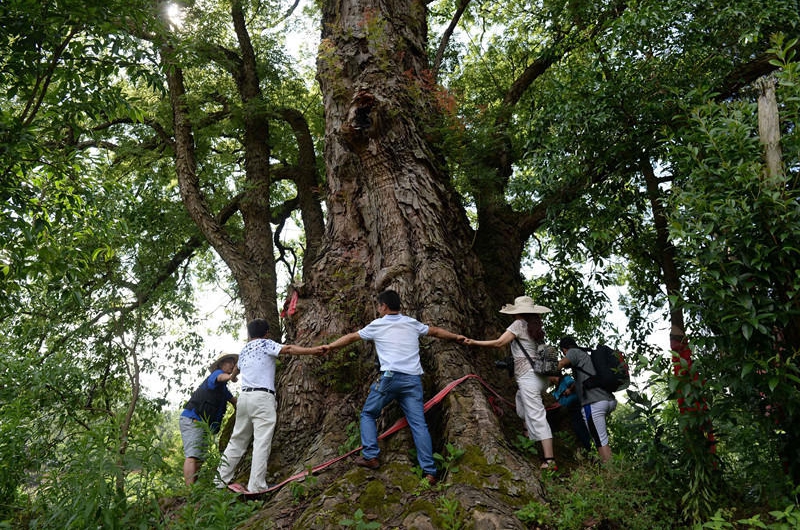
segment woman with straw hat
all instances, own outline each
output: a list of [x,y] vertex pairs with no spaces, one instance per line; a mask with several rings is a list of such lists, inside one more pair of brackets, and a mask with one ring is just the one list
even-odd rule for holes
[[501,336],[493,340],[482,340],[466,339],[465,344],[470,345],[499,348],[510,344],[514,365],[514,373],[519,389],[517,396],[518,412],[524,419],[529,439],[541,441],[544,460],[542,469],[555,468],[552,433],[546,418],[546,413],[541,394],[550,385],[547,376],[537,374],[533,370],[528,357],[535,354],[540,346],[544,344],[544,335],[541,315],[552,311],[548,307],[537,305],[528,295],[515,298],[514,304],[506,304],[499,312],[514,315],[516,319],[504,332]]

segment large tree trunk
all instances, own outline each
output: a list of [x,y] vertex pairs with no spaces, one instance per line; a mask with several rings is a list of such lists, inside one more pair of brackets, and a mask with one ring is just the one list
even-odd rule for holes
[[[328,222],[326,237],[316,263],[306,263],[306,284],[297,287],[300,301],[290,324],[292,341],[307,344],[326,342],[359,328],[377,316],[374,295],[389,287],[400,292],[404,313],[431,324],[469,335],[501,332],[494,322],[497,308],[489,299],[478,260],[470,249],[472,234],[464,211],[428,138],[437,110],[429,95],[426,49],[426,4],[396,0],[390,2],[335,0],[323,3],[323,37],[317,70],[326,109],[326,160],[328,184]],[[449,496],[458,500],[472,522],[482,528],[522,528],[513,511],[541,495],[536,462],[511,451],[482,386],[470,380],[454,389],[428,417],[436,452],[446,455],[445,443],[467,451],[458,463],[459,471],[444,477]],[[361,344],[321,360],[291,359],[280,377],[279,423],[269,469],[283,476],[334,458],[347,437],[346,426],[356,421],[368,387],[376,376],[375,355],[369,346]],[[253,527],[272,519],[281,527],[333,527],[359,509],[388,526],[431,528],[438,492],[428,492],[428,502],[417,502],[418,483],[410,469],[416,464],[407,453],[414,445],[406,430],[383,442],[381,470],[367,473],[346,460],[321,473],[315,491],[325,490],[291,511],[284,510],[291,502],[291,488],[283,488],[251,522]],[[493,353],[469,350],[455,343],[432,339],[422,344],[427,398],[463,374],[478,373],[497,385],[505,376],[492,367]],[[400,416],[391,406],[384,413],[384,429]],[[514,386],[505,378],[504,394],[513,400]]]

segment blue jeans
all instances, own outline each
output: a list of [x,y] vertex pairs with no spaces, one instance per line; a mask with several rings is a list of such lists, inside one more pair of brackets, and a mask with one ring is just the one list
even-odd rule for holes
[[418,463],[425,474],[437,475],[433,454],[431,437],[425,420],[423,408],[423,392],[421,379],[420,375],[412,375],[393,372],[384,372],[378,382],[371,385],[369,394],[362,410],[360,418],[360,425],[363,457],[367,459],[376,458],[379,454],[377,426],[376,421],[380,415],[383,408],[393,400],[397,400],[409,425],[417,453]]

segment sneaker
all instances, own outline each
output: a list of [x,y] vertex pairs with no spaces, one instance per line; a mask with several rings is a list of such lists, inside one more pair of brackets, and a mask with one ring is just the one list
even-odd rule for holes
[[366,459],[362,456],[358,456],[355,460],[355,464],[359,466],[368,468],[373,470],[379,468],[380,464],[377,458]]
[[424,478],[425,479],[426,479],[431,487],[437,484],[438,480],[436,477],[430,474],[426,474]]

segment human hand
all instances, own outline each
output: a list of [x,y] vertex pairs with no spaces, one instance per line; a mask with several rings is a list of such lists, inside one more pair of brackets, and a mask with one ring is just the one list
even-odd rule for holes
[[475,341],[476,340],[466,337],[464,337],[462,343],[465,345],[470,346],[474,345]]
[[457,335],[455,340],[459,343],[464,344],[466,344],[466,341],[469,339],[465,336],[461,335]]
[[318,347],[319,351],[317,355],[321,356],[325,355],[331,351],[329,350],[331,350],[329,345],[325,344]]

